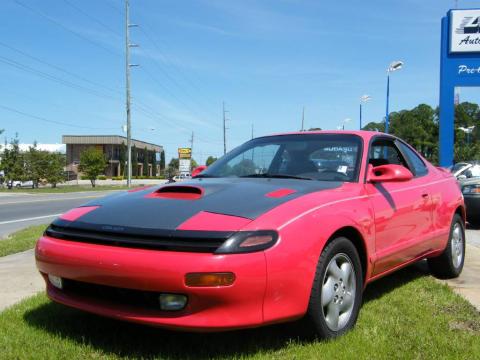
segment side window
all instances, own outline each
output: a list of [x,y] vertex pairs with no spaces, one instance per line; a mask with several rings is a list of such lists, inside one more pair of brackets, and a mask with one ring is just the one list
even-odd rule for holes
[[397,143],[403,153],[408,159],[410,163],[413,167],[415,176],[422,176],[427,174],[428,170],[426,166],[420,157],[412,150],[406,145],[402,142],[398,141]]
[[392,164],[399,165],[409,168],[407,163],[393,141],[388,139],[378,139],[373,142],[370,149],[369,158],[369,164],[372,164],[374,167],[382,165]]

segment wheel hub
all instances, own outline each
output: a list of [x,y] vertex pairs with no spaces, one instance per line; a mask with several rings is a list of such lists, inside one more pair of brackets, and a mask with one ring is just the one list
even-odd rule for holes
[[349,320],[353,311],[356,291],[356,277],[352,262],[346,254],[341,253],[334,256],[329,263],[325,274],[322,287],[321,300],[322,311],[328,327],[333,331],[337,331],[345,327]]

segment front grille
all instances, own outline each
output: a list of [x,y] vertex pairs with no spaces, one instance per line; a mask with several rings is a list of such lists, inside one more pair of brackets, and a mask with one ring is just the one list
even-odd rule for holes
[[160,293],[151,291],[147,291],[128,289],[95,284],[66,279],[64,279],[62,293],[63,291],[66,295],[75,296],[79,296],[97,300],[101,300],[116,304],[136,307],[140,307],[146,309],[160,310],[159,301],[159,297]]
[[151,234],[146,234],[144,229],[137,234],[132,231],[119,233],[75,228],[60,226],[53,224],[47,228],[46,233],[47,236],[58,239],[88,243],[133,248],[152,249],[170,251],[214,253],[234,232],[198,231],[174,231],[158,233],[152,230]]

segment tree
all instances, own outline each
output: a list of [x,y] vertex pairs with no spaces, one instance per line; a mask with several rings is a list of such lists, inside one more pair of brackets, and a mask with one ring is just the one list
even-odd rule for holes
[[95,187],[95,183],[96,179],[99,175],[103,173],[107,165],[107,161],[104,156],[103,152],[95,148],[88,148],[81,153],[80,158],[79,170],[86,175],[89,180],[91,181],[92,187]]
[[127,147],[124,142],[120,145],[119,154],[119,160],[120,172],[120,176],[125,176],[126,170],[125,172],[127,157]]
[[22,154],[19,149],[19,143],[18,136],[10,142],[10,148],[5,147],[3,154],[0,165],[0,169],[4,171],[5,181],[10,182],[16,180],[22,180],[24,173],[24,159]]
[[65,155],[58,153],[46,153],[44,157],[45,161],[44,176],[47,182],[51,184],[52,188],[56,188],[57,184],[65,181],[65,177],[64,168],[66,162]]
[[150,151],[152,152],[149,152],[150,163],[152,164],[152,176],[155,177],[158,175],[157,172],[157,163],[158,165],[156,154],[154,151]]
[[161,171],[165,169],[165,163],[166,165],[165,158],[165,151],[163,150],[160,154],[160,169]]
[[192,157],[191,162],[191,166],[190,164],[191,169],[193,169],[197,167],[198,165],[198,164]]
[[44,151],[38,150],[36,141],[33,145],[34,146],[30,146],[28,150],[23,154],[24,160],[24,173],[21,180],[26,181],[31,180],[33,183],[33,187],[38,187],[40,180],[45,178],[46,159],[48,152]]
[[362,130],[371,131],[378,131],[383,132],[385,127],[383,122],[370,122],[362,128]]
[[131,148],[132,152],[131,159],[132,172],[132,176],[137,176],[138,174],[138,152],[135,145]]
[[306,131],[319,131],[323,130],[319,127],[313,127],[315,128],[310,128]]
[[217,159],[216,157],[210,156],[209,156],[206,161],[206,166],[209,166],[214,163]]
[[149,175],[148,168],[149,160],[148,155],[148,151],[146,147],[145,146],[143,153],[143,176],[147,176]]
[[170,178],[171,178],[178,174],[179,164],[179,159],[177,158],[172,158],[169,163],[167,170],[167,177]]

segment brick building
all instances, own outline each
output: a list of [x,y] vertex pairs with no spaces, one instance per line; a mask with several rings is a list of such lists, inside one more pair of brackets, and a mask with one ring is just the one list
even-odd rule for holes
[[[106,177],[121,176],[121,171],[120,160],[123,158],[126,162],[127,154],[126,148],[127,142],[127,138],[122,136],[112,135],[62,135],[62,143],[66,145],[66,155],[67,165],[66,170],[77,174],[79,173],[78,166],[80,162],[80,155],[86,148],[93,147],[99,149],[105,154],[108,164],[105,170]],[[155,168],[155,173],[159,174],[158,156],[163,150],[162,146],[132,139],[132,171],[133,175],[143,175],[144,161],[145,156],[147,156],[147,175],[152,176]]]

